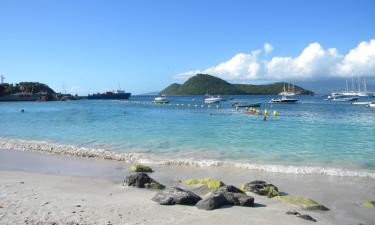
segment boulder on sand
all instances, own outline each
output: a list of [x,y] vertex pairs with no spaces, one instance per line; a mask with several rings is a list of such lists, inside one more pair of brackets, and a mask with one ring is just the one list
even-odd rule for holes
[[261,195],[267,196],[270,198],[280,195],[278,189],[275,185],[267,183],[268,182],[256,180],[245,184],[241,186],[241,190],[245,191],[246,192],[252,192]]
[[196,206],[200,209],[211,210],[219,208],[225,205],[229,205],[244,206],[250,207],[254,205],[254,198],[245,194],[239,189],[233,186],[229,185],[227,186],[223,186],[219,188],[214,192],[204,199],[199,201]]
[[157,202],[161,205],[173,205],[177,204],[186,205],[194,205],[199,201],[201,200],[201,197],[190,191],[188,191],[175,187],[171,187],[163,190],[157,193],[152,199],[153,201]]
[[128,186],[140,188],[155,189],[159,189],[157,190],[163,189],[166,187],[148,176],[147,174],[143,173],[136,173],[138,174],[134,174],[127,176],[123,182],[123,186]]

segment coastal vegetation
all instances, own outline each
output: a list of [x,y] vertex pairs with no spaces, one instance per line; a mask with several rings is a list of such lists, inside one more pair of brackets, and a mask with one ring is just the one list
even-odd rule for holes
[[[224,80],[217,77],[206,74],[197,74],[196,76],[192,77],[182,84],[173,83],[159,93],[165,95],[201,95],[208,94],[237,95],[272,95],[277,94],[283,90],[284,86],[288,87],[288,86],[292,84],[281,82],[270,84],[259,85],[249,84],[232,84]],[[297,94],[310,95],[315,94],[311,91],[295,85],[294,89]]]
[[28,94],[35,94],[42,93],[52,95],[56,95],[55,91],[45,84],[37,82],[19,82],[21,83],[12,84],[6,83],[0,84],[0,96],[12,95],[21,93]]

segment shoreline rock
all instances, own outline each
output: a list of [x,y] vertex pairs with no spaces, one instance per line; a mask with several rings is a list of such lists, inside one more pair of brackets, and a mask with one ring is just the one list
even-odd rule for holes
[[157,202],[161,205],[173,205],[177,204],[184,205],[194,205],[199,201],[201,200],[201,197],[190,191],[187,191],[177,187],[170,187],[158,192],[152,199],[153,201]]
[[133,187],[142,188],[153,189],[160,190],[165,188],[165,186],[159,183],[153,179],[148,176],[147,174],[143,173],[136,173],[138,174],[133,174],[126,177],[123,182],[123,186],[129,186]]
[[288,203],[299,206],[303,209],[306,210],[318,210],[327,211],[330,209],[320,204],[311,199],[299,196],[293,196],[288,195],[284,196],[277,196],[272,199],[280,200],[280,201]]
[[137,165],[135,165],[128,167],[128,171],[131,172],[138,172],[149,173],[153,172],[153,171],[151,167],[139,164]]
[[227,186],[223,186],[219,188],[214,192],[207,197],[199,201],[196,206],[200,209],[209,210],[213,210],[221,207],[226,205],[237,206],[251,207],[254,206],[254,198],[251,196],[246,195],[244,192],[233,186],[229,185]]
[[245,191],[246,192],[252,192],[260,195],[267,196],[270,198],[280,195],[278,189],[275,185],[271,184],[268,183],[264,181],[257,180],[245,184],[241,186],[241,190]]

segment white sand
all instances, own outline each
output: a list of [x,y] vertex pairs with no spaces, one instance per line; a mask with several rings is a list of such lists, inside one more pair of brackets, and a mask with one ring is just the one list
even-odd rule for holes
[[[157,171],[150,175],[161,183],[171,186],[177,184],[176,180],[191,177],[214,177],[219,178],[227,184],[237,185],[257,179],[261,179],[271,182],[280,187],[281,191],[287,192],[294,195],[301,195],[309,197],[329,207],[332,211],[324,212],[314,212],[301,210],[296,206],[253,194],[256,203],[264,207],[227,207],[211,211],[200,210],[193,206],[162,206],[150,200],[156,192],[148,190],[122,187],[120,182],[128,173],[126,169],[128,165],[121,162],[91,159],[82,159],[60,156],[0,150],[0,207],[0,224],[50,224],[54,222],[58,224],[159,224],[226,224],[267,224],[271,225],[316,224],[324,224],[357,225],[361,223],[368,225],[375,224],[375,209],[363,208],[360,203],[366,200],[375,199],[375,183],[373,179],[357,178],[349,178],[322,176],[303,176],[254,172],[247,170],[228,168],[161,167],[153,167]],[[312,216],[319,221],[315,223],[285,214],[285,212],[293,209]]]

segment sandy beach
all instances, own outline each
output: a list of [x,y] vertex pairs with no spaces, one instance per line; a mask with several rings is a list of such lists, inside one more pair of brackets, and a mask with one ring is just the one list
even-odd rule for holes
[[0,150],[0,176],[1,180],[0,189],[0,224],[271,224],[315,224],[310,221],[286,214],[287,211],[296,210],[301,213],[310,215],[317,220],[316,224],[338,224],[342,225],[375,224],[374,208],[364,208],[361,203],[375,198],[375,182],[370,178],[337,177],[331,176],[305,175],[296,175],[276,173],[268,173],[243,169],[222,167],[210,168],[167,166],[153,165],[154,172],[150,176],[166,186],[179,186],[188,190],[180,181],[189,178],[213,177],[222,180],[225,184],[238,185],[254,180],[265,180],[278,186],[280,191],[293,195],[298,195],[308,197],[328,207],[331,211],[306,211],[297,206],[255,194],[250,193],[255,199],[256,207],[225,207],[211,211],[201,210],[194,206],[163,206],[151,200],[157,191],[121,186],[123,178],[131,173],[127,172],[128,163],[105,160],[71,157],[28,152]]

